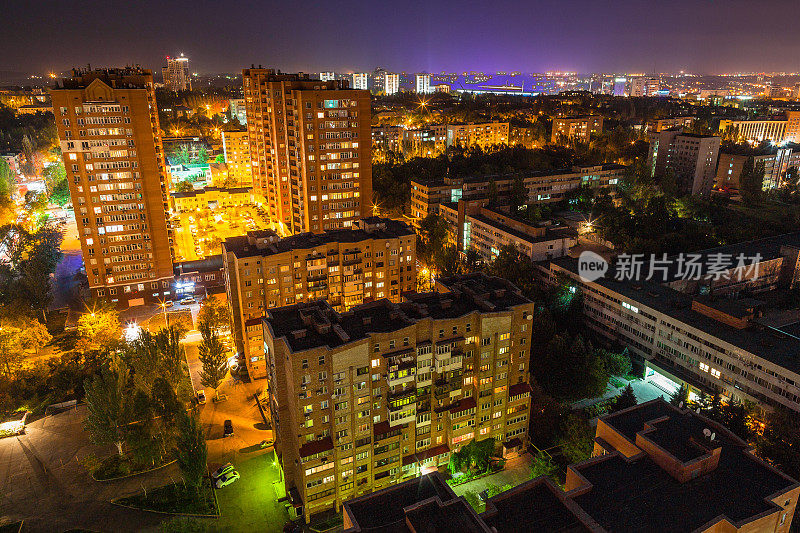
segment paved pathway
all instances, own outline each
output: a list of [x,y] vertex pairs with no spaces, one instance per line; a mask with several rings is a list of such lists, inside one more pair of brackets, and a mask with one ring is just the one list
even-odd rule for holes
[[624,378],[617,378],[623,383],[623,387],[617,388],[609,383],[606,390],[602,396],[580,400],[572,404],[571,408],[575,410],[584,408],[614,397],[621,394],[626,385],[630,383],[634,390],[638,403],[643,403],[662,396],[669,397],[663,390],[650,383],[640,379],[630,381]]
[[453,487],[453,491],[459,496],[463,495],[467,492],[472,492],[479,493],[484,490],[490,485],[504,486],[509,483],[513,487],[518,485],[530,479],[530,473],[533,457],[527,453],[507,461],[506,466],[503,470],[494,474]]

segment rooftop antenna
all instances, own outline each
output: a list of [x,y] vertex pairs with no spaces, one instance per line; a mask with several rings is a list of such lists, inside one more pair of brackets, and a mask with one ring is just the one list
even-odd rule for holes
[[713,441],[715,438],[715,433],[712,433],[710,437],[710,441]]

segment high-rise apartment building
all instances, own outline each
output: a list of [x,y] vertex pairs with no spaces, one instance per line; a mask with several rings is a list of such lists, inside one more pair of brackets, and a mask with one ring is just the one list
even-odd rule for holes
[[263,320],[263,342],[267,358],[269,405],[276,437],[276,450],[285,475],[286,492],[296,512],[306,516],[341,506],[344,501],[439,468],[446,468],[450,453],[475,440],[495,439],[497,453],[509,457],[526,450],[530,394],[528,366],[534,304],[507,281],[480,273],[439,281],[437,293],[410,293],[404,303],[392,303],[385,299],[355,307],[346,313],[337,313],[323,300],[272,309]]
[[416,93],[421,94],[427,94],[433,92],[430,82],[431,80],[431,75],[426,73],[415,74],[415,85]]
[[385,94],[390,95],[396,94],[399,90],[400,75],[396,73],[384,73],[384,90]]
[[191,78],[188,65],[188,58],[182,54],[178,57],[171,58],[170,56],[166,56],[166,66],[162,67],[162,73],[165,87],[170,90],[175,91],[180,91],[191,90]]
[[353,73],[352,76],[353,89],[362,90],[369,90],[369,79],[370,75],[367,73]]
[[239,353],[245,355],[251,377],[264,377],[266,373],[260,321],[268,309],[323,298],[336,310],[344,311],[357,304],[383,298],[400,302],[402,293],[416,290],[416,267],[415,235],[412,229],[403,222],[371,217],[357,221],[354,228],[328,231],[322,234],[305,233],[281,239],[271,230],[248,232],[246,236],[227,238],[223,244],[223,253],[227,292],[232,311],[234,340]]
[[172,289],[173,273],[170,229],[165,215],[169,208],[167,174],[151,71],[137,67],[115,69],[73,70],[72,75],[50,91],[81,244],[86,273],[93,296],[116,302],[120,307],[137,305],[167,297]]
[[335,74],[336,73],[331,71],[329,72],[320,72],[320,78],[319,76],[320,81],[331,81],[336,79]]
[[252,187],[253,181],[251,166],[251,157],[249,145],[249,136],[247,130],[239,131],[224,131],[221,133],[225,162],[227,167],[228,181],[227,186],[232,187]]
[[247,121],[246,118],[246,107],[244,98],[231,98],[229,101],[229,112],[231,119],[236,118],[242,126],[246,126]]
[[668,172],[674,173],[680,191],[685,194],[709,194],[714,183],[719,152],[721,141],[720,137],[715,136],[684,133],[682,129],[677,128],[651,134],[648,159],[647,163],[652,176],[664,177]]
[[341,81],[322,81],[310,79],[306,74],[284,74],[271,69],[251,68],[243,71],[254,188],[266,197],[269,216],[281,226],[283,233],[321,232],[325,230],[352,226],[354,221],[370,212],[372,191],[371,162],[371,119],[370,96],[369,91],[348,89]]

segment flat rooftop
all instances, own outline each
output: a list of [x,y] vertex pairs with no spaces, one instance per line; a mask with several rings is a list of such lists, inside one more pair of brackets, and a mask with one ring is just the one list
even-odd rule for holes
[[604,456],[573,466],[593,486],[589,492],[572,498],[587,514],[609,531],[643,532],[694,531],[724,516],[737,523],[751,520],[766,512],[775,510],[777,506],[766,500],[797,487],[797,482],[774,469],[750,454],[746,443],[725,429],[690,411],[682,412],[660,399],[602,418],[608,425],[626,435],[643,430],[648,419],[666,416],[669,420],[657,424],[661,429],[647,433],[647,437],[677,456],[691,459],[696,453],[686,445],[688,437],[697,437],[705,427],[715,432],[714,446],[721,448],[718,467],[682,484],[642,453],[627,460],[617,453]]
[[[428,187],[437,186],[445,186],[448,182],[459,183],[477,183],[488,182],[493,179],[500,181],[512,180],[516,174],[510,174],[506,175],[464,176],[447,178],[443,176],[435,177],[424,177],[412,178],[411,182],[423,185]],[[600,167],[601,171],[620,170],[625,169],[624,165],[613,163],[607,163],[607,164],[591,166],[581,166],[577,168],[567,168],[533,171],[520,173],[523,178],[530,178],[579,174],[586,172],[590,168]]]
[[[691,309],[693,297],[661,284],[645,281],[618,281],[614,279],[602,278],[592,282],[617,293],[633,302],[637,302],[680,321],[689,328],[694,328],[762,358],[795,373],[800,374],[800,338],[780,329],[766,327],[754,323],[743,329],[735,328]],[[559,258],[551,262],[577,275],[577,258]]]
[[495,312],[509,310],[516,306],[531,303],[515,286],[506,280],[479,273],[438,280],[441,288],[450,292],[412,293],[405,294],[406,302],[392,303],[387,298],[356,306],[344,313],[338,313],[324,300],[286,306],[268,310],[263,322],[270,328],[273,338],[285,337],[291,350],[297,352],[320,347],[336,348],[350,342],[365,338],[371,333],[398,331],[426,318],[441,319],[457,318],[472,312]]
[[[266,230],[248,231],[246,235],[230,237],[224,241],[225,250],[240,258],[266,256],[291,251],[308,249],[332,243],[349,243],[353,244],[372,239],[383,239],[414,236],[414,231],[404,222],[383,218],[371,217],[364,220],[369,229],[343,229],[328,230],[323,233],[303,233],[280,239],[274,231]],[[255,240],[269,238],[270,242],[263,244],[256,244]]]

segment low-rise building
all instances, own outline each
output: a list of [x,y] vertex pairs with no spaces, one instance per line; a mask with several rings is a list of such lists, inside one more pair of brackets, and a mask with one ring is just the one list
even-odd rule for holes
[[[508,197],[514,180],[513,176],[484,176],[480,177],[449,177],[429,179],[423,178],[411,178],[411,216],[418,219],[439,212],[439,204],[447,202],[457,203],[462,197],[468,200],[487,197],[492,181],[500,198]],[[565,169],[550,171],[533,172],[524,176],[523,180],[528,193],[527,203],[543,203],[559,201],[570,191],[584,186],[596,189],[609,188],[612,192],[624,174],[625,167],[616,163],[590,166],[576,166],[571,169]]]
[[757,143],[768,141],[780,144],[787,142],[800,143],[800,111],[787,111],[785,116],[739,120],[721,119],[719,126],[719,132],[732,136],[738,142],[746,142]]
[[647,124],[648,133],[658,133],[664,130],[675,128],[690,128],[696,120],[696,117],[692,116],[683,116],[679,117],[674,117],[650,120]]
[[347,501],[343,505],[344,532],[351,533],[373,531],[405,533],[448,533],[452,531],[475,533],[557,532],[596,533],[623,531],[662,533],[679,531],[748,533],[753,532],[788,533],[795,514],[800,484],[755,456],[747,443],[717,423],[691,411],[671,406],[660,398],[598,419],[595,441],[595,457],[568,467],[564,490],[544,476],[530,480],[486,500],[485,510],[478,515],[464,498],[456,495],[438,471]]
[[561,139],[576,140],[583,142],[588,142],[592,135],[601,133],[603,129],[603,117],[599,115],[579,115],[581,116],[559,117],[553,118],[551,138],[551,142],[555,143],[560,141]]
[[204,209],[211,209],[235,207],[249,205],[253,205],[255,202],[252,189],[247,187],[237,188],[206,187],[201,189],[197,189],[187,192],[173,192],[170,197],[173,205],[173,210],[178,213],[189,212]]
[[227,167],[228,175],[228,186],[237,187],[252,187],[253,179],[251,168],[251,157],[249,140],[249,136],[247,130],[239,131],[223,131],[221,135],[222,139],[225,163]]
[[560,225],[535,225],[528,221],[513,217],[500,209],[488,206],[488,200],[462,200],[456,204],[448,203],[440,204],[440,213],[448,223],[450,238],[459,251],[465,252],[470,249],[477,251],[485,261],[490,261],[496,258],[503,246],[512,245],[522,254],[534,261],[549,260],[567,255],[570,249],[577,244],[578,233],[575,229]]
[[742,170],[752,156],[754,166],[763,163],[764,171],[763,189],[767,190],[780,187],[787,170],[792,167],[800,167],[800,145],[788,144],[781,147],[773,146],[763,149],[740,150],[722,149],[719,154],[715,184],[715,187],[739,189],[741,185]]
[[487,122],[489,123],[466,124],[447,124],[447,146],[451,146],[458,145],[464,147],[476,145],[484,149],[494,145],[509,144],[509,122]]
[[436,292],[407,294],[407,301],[395,304],[385,299],[352,308],[348,313],[336,313],[326,301],[321,300],[269,310],[263,320],[263,343],[268,363],[269,403],[276,436],[276,451],[284,473],[286,491],[296,513],[306,517],[330,509],[340,510],[344,501],[447,466],[450,453],[475,440],[495,439],[497,455],[512,457],[526,450],[530,394],[528,366],[534,304],[508,282],[481,273],[440,280]]
[[[757,241],[724,249],[708,250],[709,256],[725,258],[730,264],[731,281],[708,279],[699,288],[681,279],[671,279],[664,284],[641,280],[632,281],[601,278],[590,283],[578,275],[577,260],[566,258],[551,261],[547,274],[552,284],[566,276],[582,292],[587,325],[609,341],[626,346],[638,364],[645,366],[645,379],[671,395],[682,383],[689,387],[691,399],[703,392],[709,394],[718,392],[725,400],[753,402],[766,410],[778,405],[800,412],[800,342],[797,315],[768,305],[769,298],[759,301],[757,293],[794,286],[797,279],[800,236],[793,234],[774,241]],[[751,269],[749,277],[736,275],[738,253],[753,257],[759,250],[763,253],[759,270]],[[778,257],[768,252],[773,246],[779,248]]]
[[214,255],[199,260],[178,262],[174,264],[175,282],[175,297],[179,299],[188,296],[202,296],[219,292],[218,289],[222,288],[224,293],[225,282],[222,255]]
[[232,313],[234,341],[240,354],[245,355],[251,377],[264,377],[266,373],[260,321],[268,309],[301,302],[325,299],[336,311],[344,311],[355,305],[383,298],[400,303],[402,293],[416,290],[416,236],[406,223],[382,218],[372,217],[355,222],[355,228],[330,230],[321,234],[303,233],[282,239],[272,230],[250,231],[246,235],[226,239],[223,244],[227,291]]

